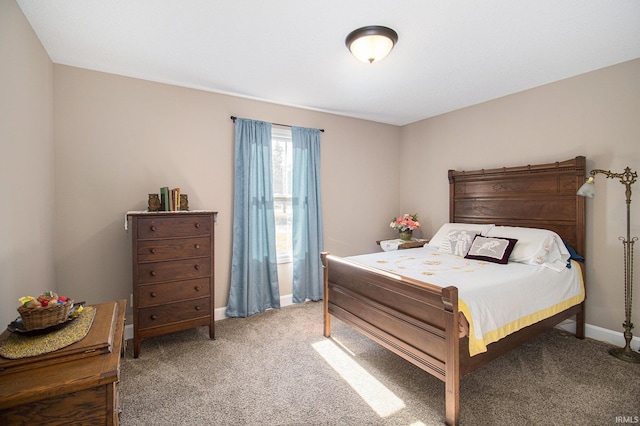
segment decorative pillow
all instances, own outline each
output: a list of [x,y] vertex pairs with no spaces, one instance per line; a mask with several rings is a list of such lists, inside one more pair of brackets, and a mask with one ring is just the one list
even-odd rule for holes
[[463,229],[465,230],[455,230],[448,232],[438,250],[438,251],[444,253],[451,254],[463,257],[467,254],[475,236],[480,232]]
[[497,236],[517,239],[518,243],[514,249],[510,256],[509,261],[546,267],[559,272],[565,268],[570,255],[561,238],[554,232],[549,230],[543,229],[519,227],[497,226],[487,232],[486,236]]
[[485,234],[495,225],[491,224],[480,224],[458,223],[444,223],[436,233],[430,240],[428,244],[429,247],[439,248],[445,240],[447,234],[452,231],[461,230],[474,231],[480,234]]
[[510,256],[516,244],[517,240],[512,238],[488,237],[477,235],[474,239],[472,244],[465,258],[470,259],[481,260],[501,264],[507,264]]
[[567,242],[563,241],[565,246],[569,252],[570,256],[569,260],[567,260],[566,266],[569,270],[571,267],[571,262],[570,260],[575,260],[579,262],[583,262],[585,261],[584,257],[577,253],[575,249]]
[[570,259],[572,259],[580,262],[584,262],[585,258],[576,252],[576,251],[568,242],[564,241],[564,244],[568,251],[570,255]]

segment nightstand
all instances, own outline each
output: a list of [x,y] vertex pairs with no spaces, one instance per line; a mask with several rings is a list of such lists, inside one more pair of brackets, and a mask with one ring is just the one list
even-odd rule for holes
[[427,239],[413,239],[410,241],[406,241],[399,239],[394,239],[390,240],[379,240],[375,242],[385,251],[400,250],[405,249],[418,248],[423,246],[430,241]]

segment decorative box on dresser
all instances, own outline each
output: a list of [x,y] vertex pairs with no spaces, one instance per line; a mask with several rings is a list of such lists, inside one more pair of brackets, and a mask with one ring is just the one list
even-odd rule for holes
[[131,218],[133,271],[133,283],[134,357],[138,358],[140,351],[140,344],[143,339],[201,326],[208,326],[210,339],[215,339],[214,322],[214,226],[217,212],[200,210],[187,212],[128,212],[127,216]]

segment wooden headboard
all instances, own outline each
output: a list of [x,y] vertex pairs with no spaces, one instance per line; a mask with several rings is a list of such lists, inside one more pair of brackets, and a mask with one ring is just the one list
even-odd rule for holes
[[573,246],[579,254],[585,256],[585,198],[576,194],[585,179],[585,156],[579,156],[570,160],[547,164],[466,171],[449,170],[448,175],[450,187],[450,222],[481,223],[492,223],[498,225],[549,229],[557,233],[564,240]]

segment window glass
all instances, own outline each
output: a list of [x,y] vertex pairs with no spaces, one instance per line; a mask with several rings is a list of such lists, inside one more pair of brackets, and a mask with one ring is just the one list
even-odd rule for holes
[[291,262],[292,258],[292,164],[292,152],[291,129],[272,126],[272,160],[274,203],[276,231],[276,247],[278,259],[278,263],[282,263]]

